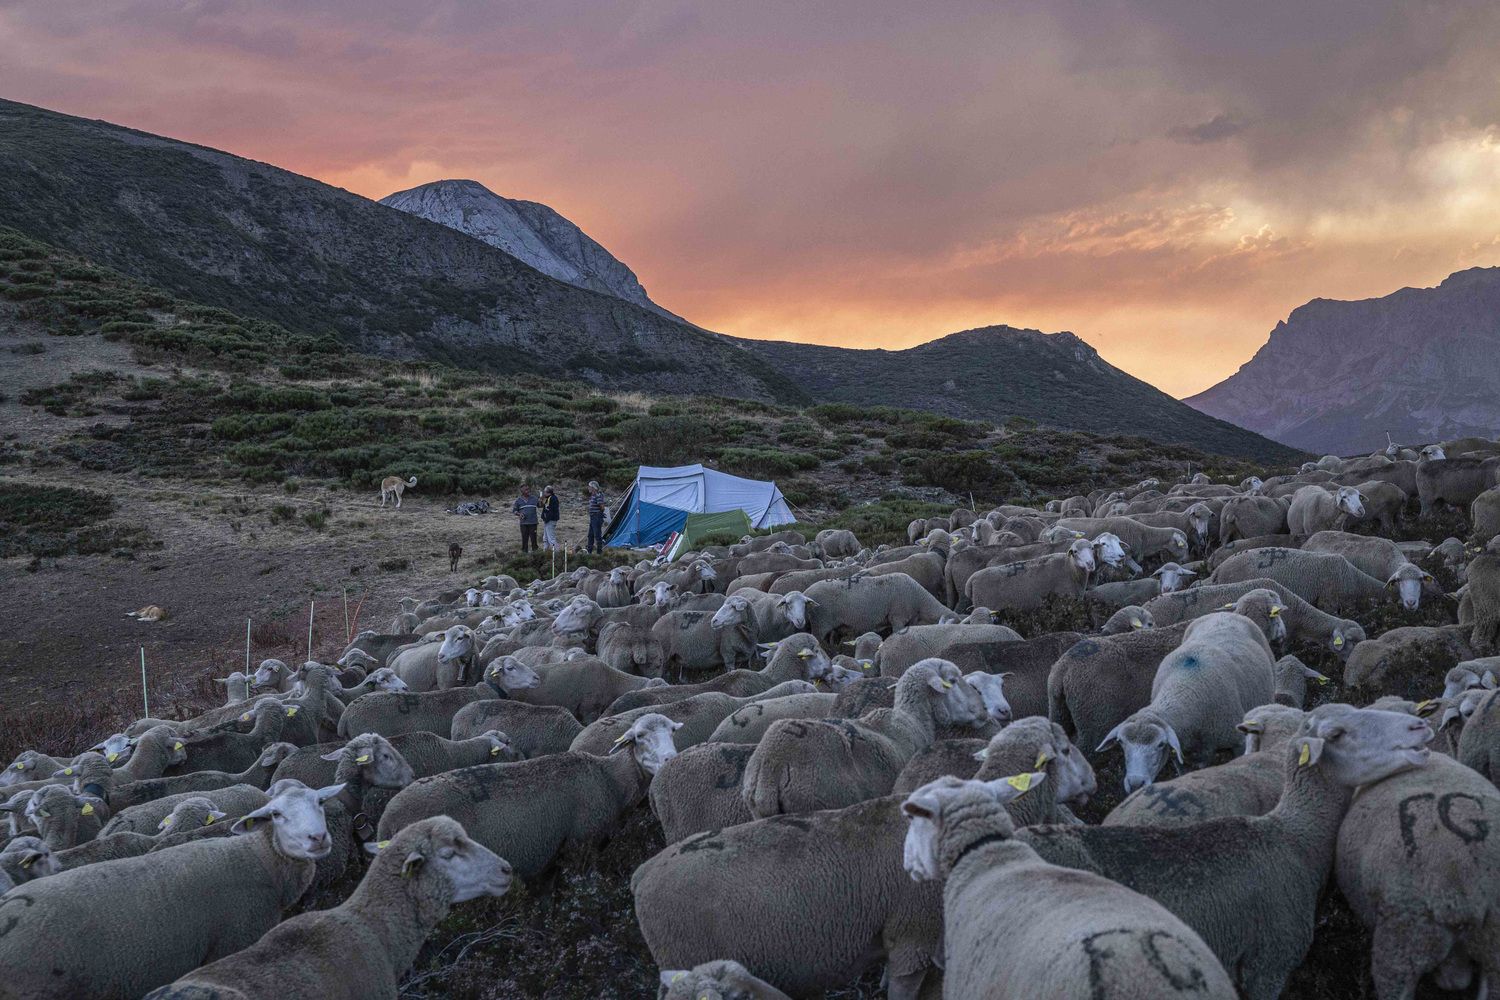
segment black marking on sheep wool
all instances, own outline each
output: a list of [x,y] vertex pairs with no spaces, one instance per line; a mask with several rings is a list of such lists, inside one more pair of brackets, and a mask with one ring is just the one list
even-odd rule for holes
[[1140,794],[1147,800],[1150,811],[1165,816],[1189,818],[1207,818],[1208,814],[1201,800],[1195,793],[1180,789],[1175,789],[1170,786],[1153,784],[1145,787]]
[[748,754],[740,753],[723,747],[719,752],[721,760],[727,764],[733,765],[734,771],[733,775],[721,774],[715,781],[714,787],[719,790],[738,789],[742,784],[745,770],[749,758]]
[[1451,815],[1452,810],[1456,800],[1466,800],[1473,803],[1482,815],[1484,808],[1484,803],[1476,797],[1460,792],[1451,792],[1438,799],[1438,815],[1441,823],[1464,843],[1469,844],[1486,841],[1489,830],[1489,823],[1482,819],[1475,818],[1470,821],[1472,825],[1466,830],[1457,825]]
[[698,625],[708,614],[708,612],[700,611],[684,611],[679,613],[678,621],[680,630],[686,631]]
[[1284,561],[1290,558],[1289,554],[1290,550],[1283,548],[1269,548],[1260,550],[1262,554],[1256,563],[1256,569],[1267,569],[1273,567],[1277,562]]
[[728,721],[734,726],[740,728],[745,728],[749,726],[753,717],[757,718],[765,713],[765,709],[763,705],[759,703],[755,703],[746,707],[752,711],[746,713],[742,718],[739,712],[730,715]]
[[1012,563],[1004,564],[1001,568],[1003,575],[1007,577],[1014,577],[1023,574],[1026,568],[1024,562],[1014,562]]
[[1178,975],[1168,965],[1157,944],[1159,937],[1176,941],[1189,951],[1188,945],[1169,932],[1157,930],[1144,931],[1132,928],[1121,928],[1094,933],[1084,938],[1081,943],[1089,962],[1090,1000],[1107,1000],[1111,992],[1104,978],[1105,966],[1117,956],[1117,952],[1098,943],[1103,938],[1122,934],[1128,942],[1133,942],[1150,965],[1157,970],[1170,986],[1178,992],[1201,992],[1208,986],[1201,969],[1195,966],[1187,970],[1187,975]]
[[721,851],[725,850],[725,844],[721,836],[721,830],[715,829],[691,837],[681,842],[677,847],[676,852],[679,856],[700,851]]
[[409,715],[420,705],[421,701],[420,696],[413,694],[401,694],[397,696],[396,703],[398,714],[405,715]]
[[1078,659],[1091,657],[1099,653],[1102,648],[1101,644],[1094,640],[1090,639],[1086,639],[1080,641],[1073,646],[1069,652],[1069,657]]
[[807,817],[795,814],[779,814],[769,818],[769,822],[784,826],[789,826],[805,833],[813,829],[813,823]]
[[[0,912],[12,904],[23,904],[28,908],[35,904],[35,898],[23,892],[13,891],[0,898]],[[17,915],[5,914],[0,922],[0,938],[4,937],[21,922],[21,917]]]
[[449,778],[454,788],[468,796],[470,800],[477,803],[491,800],[490,787],[494,782],[495,775],[491,772],[483,770],[490,765],[482,765],[474,768],[463,768],[449,773]]

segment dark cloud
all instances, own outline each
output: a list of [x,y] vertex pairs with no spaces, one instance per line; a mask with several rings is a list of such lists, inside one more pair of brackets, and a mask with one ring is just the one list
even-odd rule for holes
[[1221,113],[1208,120],[1194,125],[1180,125],[1172,127],[1167,133],[1168,137],[1177,141],[1195,145],[1199,145],[1224,141],[1242,133],[1248,127],[1245,123],[1226,113]]

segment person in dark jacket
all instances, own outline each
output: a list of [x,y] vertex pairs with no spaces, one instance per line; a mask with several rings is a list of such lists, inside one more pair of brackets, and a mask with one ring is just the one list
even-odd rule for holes
[[560,517],[560,503],[553,486],[548,485],[543,488],[541,503],[541,517],[543,544],[543,550],[552,551],[559,548],[556,536],[557,523]]
[[523,484],[520,495],[513,505],[513,511],[517,515],[520,526],[522,552],[535,551],[537,547],[537,530],[539,515],[538,501],[531,493],[529,484]]
[[603,492],[597,482],[589,482],[588,487],[588,502],[587,509],[589,525],[586,548],[589,553],[603,552],[603,526],[606,502]]

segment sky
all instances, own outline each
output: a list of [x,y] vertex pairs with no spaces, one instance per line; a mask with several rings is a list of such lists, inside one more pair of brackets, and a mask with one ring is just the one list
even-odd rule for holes
[[808,0],[587,2],[583,0],[0,0],[0,96],[212,146],[284,167],[374,198],[438,178],[474,178],[500,194],[551,204],[633,268],[655,301],[705,327],[734,335],[896,349],[993,323],[1075,332],[1112,363],[1180,397],[1230,376],[1294,307],[1314,297],[1361,298],[1436,283],[1456,269],[1500,265],[1500,4],[1490,0],[1032,0]]

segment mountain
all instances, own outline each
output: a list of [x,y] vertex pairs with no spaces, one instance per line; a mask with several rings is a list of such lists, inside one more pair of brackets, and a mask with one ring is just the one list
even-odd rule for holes
[[1015,414],[1058,428],[1132,434],[1230,456],[1280,462],[1295,456],[1292,450],[1192,409],[1112,367],[1073,335],[993,328],[957,334],[905,352],[870,351],[741,340],[713,333],[615,293],[640,287],[628,270],[554,212],[443,183],[431,199],[408,192],[416,202],[460,210],[471,195],[496,221],[503,202],[537,239],[516,244],[538,263],[587,263],[588,282],[614,283],[610,294],[562,281],[473,235],[260,162],[110,124],[0,100],[0,224],[187,299],[278,324],[295,334],[332,335],[359,352],[393,358],[432,359],[486,372],[546,374],[618,391],[737,397],[796,405],[825,400],[904,406],[999,422]]
[[507,253],[540,272],[572,285],[606,294],[671,316],[650,300],[633,271],[564,216],[544,204],[501,197],[473,180],[442,180],[397,192],[380,199],[379,203],[461,231]]
[[857,350],[784,342],[749,342],[748,349],[794,377],[816,399],[865,404],[882,404],[933,411],[961,418],[1000,421],[1013,414],[1047,425],[1091,432],[1131,434],[1162,442],[1188,445],[1217,453],[1288,462],[1296,453],[1244,428],[1201,414],[1161,391],[1103,361],[1098,352],[1072,333],[1046,334],[1036,330],[994,326],[957,333],[902,351]]
[[1491,437],[1500,432],[1500,400],[1493,389],[1500,380],[1500,267],[1456,271],[1434,288],[1405,288],[1382,297],[1356,301],[1315,299],[1296,309],[1272,331],[1268,340],[1233,376],[1184,401],[1200,410],[1305,450],[1346,455],[1385,448],[1387,431],[1400,443],[1415,443],[1468,435]]
[[605,388],[701,393],[790,402],[806,399],[791,381],[728,339],[629,301],[557,280],[490,245],[450,228],[263,163],[105,123],[0,100],[0,223],[186,298],[311,334],[332,333],[358,350],[391,357],[430,358],[488,371],[565,374]]

